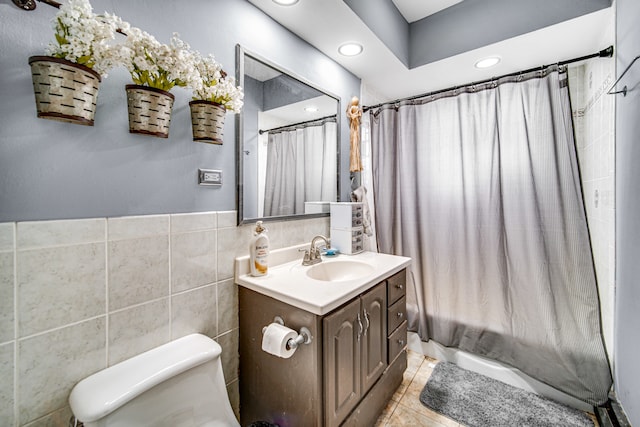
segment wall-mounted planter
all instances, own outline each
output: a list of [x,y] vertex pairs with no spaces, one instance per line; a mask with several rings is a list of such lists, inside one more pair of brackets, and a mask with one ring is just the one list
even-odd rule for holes
[[188,103],[190,104],[193,139],[195,141],[216,144],[223,144],[223,134],[226,109],[223,105],[209,101],[201,100],[195,100]]
[[172,107],[174,102],[174,95],[164,90],[143,86],[130,84],[126,86],[130,133],[136,133],[164,138],[168,138]]
[[84,125],[93,126],[99,86],[101,78],[98,73],[87,67],[62,59],[46,56],[33,56],[29,58],[37,110],[37,117]]

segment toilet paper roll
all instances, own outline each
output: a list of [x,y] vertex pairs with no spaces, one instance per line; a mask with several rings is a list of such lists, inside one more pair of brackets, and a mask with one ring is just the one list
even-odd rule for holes
[[287,347],[287,343],[289,339],[294,339],[298,336],[297,332],[285,326],[275,323],[269,324],[264,332],[262,342],[262,350],[266,352],[282,358],[289,358],[295,353],[295,348],[289,349]]

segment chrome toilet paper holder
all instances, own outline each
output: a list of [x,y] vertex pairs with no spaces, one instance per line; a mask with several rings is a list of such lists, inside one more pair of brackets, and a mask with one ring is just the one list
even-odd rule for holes
[[[310,344],[313,338],[310,330],[303,326],[298,333],[298,337],[287,340],[287,349],[294,349],[298,348],[301,344]],[[279,316],[275,316],[273,322],[285,326],[283,318]],[[268,326],[262,327],[262,334],[264,334]]]

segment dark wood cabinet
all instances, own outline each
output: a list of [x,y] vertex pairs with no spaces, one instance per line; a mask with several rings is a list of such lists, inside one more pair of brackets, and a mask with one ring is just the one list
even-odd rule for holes
[[[243,287],[239,291],[240,319],[240,369],[241,423],[246,425],[259,420],[286,426],[372,426],[402,380],[402,375],[406,367],[406,310],[404,301],[405,271],[401,270],[322,317]],[[298,331],[303,326],[309,329],[313,337],[312,344],[301,346],[290,359],[281,359],[261,350],[261,329],[273,321],[274,316],[280,316],[288,327]]]
[[384,282],[375,287],[323,319],[323,348],[325,368],[325,423],[327,427],[338,426],[348,415],[380,377],[387,365],[386,302],[386,287]]

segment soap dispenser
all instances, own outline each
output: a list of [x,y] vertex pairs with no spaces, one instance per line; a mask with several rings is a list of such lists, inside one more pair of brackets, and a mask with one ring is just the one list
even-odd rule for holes
[[262,221],[257,221],[255,230],[249,246],[250,262],[250,270],[252,276],[266,276],[268,269],[269,241],[266,228],[262,226]]

